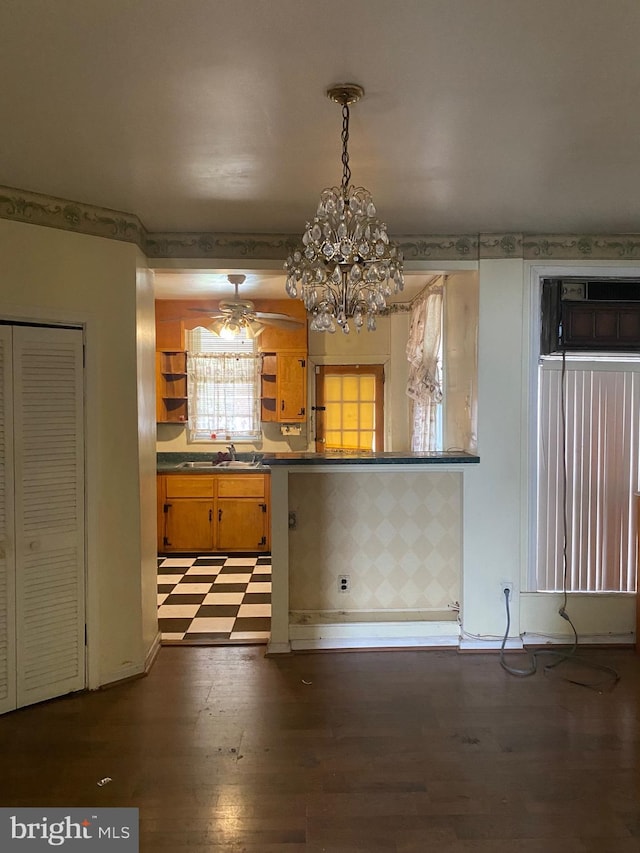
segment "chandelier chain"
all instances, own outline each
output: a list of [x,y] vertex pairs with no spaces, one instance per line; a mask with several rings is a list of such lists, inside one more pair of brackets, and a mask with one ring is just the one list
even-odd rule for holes
[[348,143],[349,139],[349,104],[343,104],[342,109],[343,122],[341,135],[343,148],[342,153],[343,172],[342,183],[342,189],[343,197],[346,198],[348,193],[348,188],[351,178],[351,171],[349,165]]

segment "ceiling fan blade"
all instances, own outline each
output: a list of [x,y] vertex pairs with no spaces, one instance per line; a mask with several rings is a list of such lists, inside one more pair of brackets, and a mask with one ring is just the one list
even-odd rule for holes
[[304,322],[282,314],[263,312],[256,312],[255,315],[256,319],[263,323],[280,328],[293,330],[304,326]]

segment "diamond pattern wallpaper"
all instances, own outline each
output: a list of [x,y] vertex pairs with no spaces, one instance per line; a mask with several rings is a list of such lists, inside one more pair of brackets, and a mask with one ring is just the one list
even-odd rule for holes
[[[290,610],[295,611],[425,611],[422,618],[441,618],[441,613],[460,598],[462,476],[452,472],[434,473],[432,469],[424,472],[356,472],[313,474],[296,474],[289,479],[289,508],[296,513],[297,526],[290,534]],[[349,575],[349,591],[339,592],[340,575]],[[388,612],[380,618],[389,619]]]

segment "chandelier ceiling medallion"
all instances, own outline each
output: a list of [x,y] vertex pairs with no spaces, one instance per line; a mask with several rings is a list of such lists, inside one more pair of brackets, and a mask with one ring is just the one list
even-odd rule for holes
[[348,150],[349,130],[349,107],[364,95],[364,89],[356,84],[344,84],[328,88],[326,96],[342,106],[342,157],[343,171],[341,187],[323,189],[313,222],[307,222],[300,246],[287,259],[284,266],[287,273],[286,290],[291,298],[301,298],[312,317],[310,330],[336,332],[336,323],[345,334],[350,332],[349,319],[359,333],[366,319],[367,330],[376,329],[376,315],[387,307],[387,298],[403,289],[403,257],[396,244],[389,240],[386,225],[377,219],[377,213],[371,194],[364,188],[350,185],[351,175]]

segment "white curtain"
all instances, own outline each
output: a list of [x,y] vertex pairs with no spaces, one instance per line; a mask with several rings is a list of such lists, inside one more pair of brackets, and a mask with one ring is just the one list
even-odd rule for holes
[[409,336],[406,352],[410,366],[406,392],[412,401],[412,451],[431,451],[437,449],[436,432],[436,419],[438,407],[442,400],[441,339],[443,308],[443,283],[441,279],[428,286],[412,305]]
[[187,362],[189,418],[190,439],[204,438],[228,440],[238,437],[254,438],[260,436],[259,356],[251,354],[188,354]]

